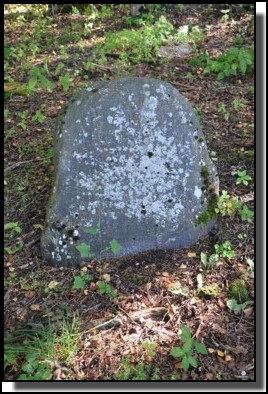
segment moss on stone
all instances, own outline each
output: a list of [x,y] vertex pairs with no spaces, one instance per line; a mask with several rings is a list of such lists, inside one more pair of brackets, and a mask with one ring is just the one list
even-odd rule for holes
[[201,176],[203,181],[203,185],[202,190],[203,191],[207,198],[207,207],[205,211],[201,213],[196,221],[197,226],[198,225],[203,224],[207,224],[208,222],[216,217],[216,214],[215,209],[217,206],[218,197],[214,190],[214,188],[210,186],[209,171],[208,166],[204,165],[201,170]]

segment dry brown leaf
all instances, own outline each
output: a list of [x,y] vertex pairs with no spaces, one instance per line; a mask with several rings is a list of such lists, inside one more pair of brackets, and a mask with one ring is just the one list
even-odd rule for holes
[[226,362],[230,362],[234,360],[233,359],[230,355],[226,354],[228,355],[225,355],[225,360]]
[[38,304],[32,304],[30,307],[31,310],[33,311],[37,311],[42,310],[42,306]]
[[167,272],[162,272],[162,276],[164,277],[168,277],[171,275]]
[[251,307],[244,309],[243,314],[244,312],[245,317],[249,317],[252,313],[253,312],[253,308]]
[[178,362],[176,363],[175,364],[175,368],[177,369],[181,369],[182,367],[182,362]]
[[208,352],[208,353],[212,354],[210,353],[214,353],[217,351],[215,349],[211,348],[207,348]]
[[107,282],[111,281],[110,280],[110,274],[103,274],[103,279]]
[[187,257],[192,258],[192,257],[196,257],[196,253],[194,252],[188,252],[187,255]]
[[201,299],[197,297],[193,297],[190,301],[190,303],[191,305],[201,302]]

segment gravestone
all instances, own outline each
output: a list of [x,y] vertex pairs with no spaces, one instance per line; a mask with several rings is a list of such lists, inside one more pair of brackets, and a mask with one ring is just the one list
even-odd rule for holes
[[214,224],[212,212],[218,190],[218,179],[215,167],[209,157],[204,137],[193,109],[186,99],[170,84],[157,79],[129,77],[118,80],[97,82],[82,90],[71,100],[58,119],[55,135],[55,177],[52,193],[48,204],[46,221],[41,240],[41,248],[43,259],[55,266],[74,266],[82,264],[94,257],[123,256],[134,253],[150,250],[186,247],[195,243],[201,236],[206,235]]

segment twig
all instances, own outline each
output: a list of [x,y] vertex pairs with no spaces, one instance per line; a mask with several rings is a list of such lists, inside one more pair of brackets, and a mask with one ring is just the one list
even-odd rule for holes
[[15,163],[8,167],[4,169],[4,172],[6,172],[14,169],[18,167],[23,164],[29,163],[30,162],[43,160],[44,159],[39,159],[35,158],[35,159],[24,161],[19,162]]

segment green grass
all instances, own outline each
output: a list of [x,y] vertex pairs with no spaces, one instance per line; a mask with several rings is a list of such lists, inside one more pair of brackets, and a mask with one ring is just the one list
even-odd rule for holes
[[75,316],[70,322],[65,319],[61,320],[60,325],[54,325],[51,323],[46,327],[41,323],[36,325],[31,328],[24,328],[13,332],[5,338],[4,353],[5,368],[9,367],[12,371],[19,371],[19,375],[18,380],[50,380],[52,377],[52,373],[55,366],[59,365],[64,366],[68,366],[73,356],[78,350],[80,336],[79,331],[79,322]]

